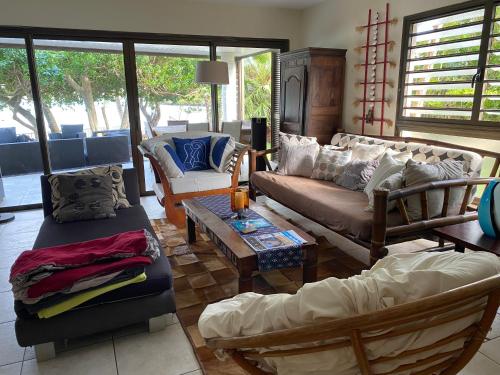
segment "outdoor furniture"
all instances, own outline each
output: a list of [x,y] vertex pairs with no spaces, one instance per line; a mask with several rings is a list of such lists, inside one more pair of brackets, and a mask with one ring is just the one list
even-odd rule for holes
[[4,127],[0,128],[0,144],[11,143],[15,143],[16,141],[16,128],[14,127]]
[[484,251],[493,253],[500,256],[500,239],[496,239],[485,235],[480,226],[478,220],[446,226],[434,229],[433,232],[438,237],[451,242],[455,244],[455,250],[462,252],[467,248],[476,251]]
[[[188,123],[187,126],[187,131],[203,131],[208,132],[209,130],[209,123],[207,122],[203,123]],[[237,141],[239,140],[234,139]]]
[[[492,178],[479,178],[483,156],[497,159],[489,175],[496,176],[500,165],[500,153],[460,146],[447,143],[413,138],[389,137],[370,137],[351,134],[338,133],[332,138],[331,145],[338,147],[348,147],[357,143],[366,144],[379,144],[400,152],[411,151],[415,160],[425,160],[432,155],[434,160],[456,159],[468,162],[467,178],[432,182],[391,191],[387,190],[374,190],[374,212],[365,211],[369,199],[363,192],[350,190],[328,181],[296,176],[284,176],[273,173],[267,155],[277,152],[278,148],[262,151],[251,150],[250,167],[251,195],[255,198],[256,190],[308,218],[336,232],[350,240],[370,250],[370,260],[372,264],[388,254],[387,245],[431,236],[434,228],[475,220],[478,217],[474,207],[470,205],[475,190],[479,186],[488,184]],[[427,194],[436,189],[444,192],[442,215],[430,218],[427,198]],[[421,202],[420,219],[410,220],[406,207],[407,197],[418,195]],[[463,188],[464,194],[456,213],[447,211],[451,188]],[[257,157],[263,157],[269,171],[256,171]],[[388,206],[393,202],[397,204],[397,209],[388,212]],[[445,245],[441,242],[439,248]]]
[[130,161],[129,143],[130,145],[129,135],[116,135],[112,136],[106,136],[85,138],[87,165],[92,166],[108,164],[112,164],[125,163]]
[[[247,372],[254,375],[270,374],[257,366],[258,362],[266,358],[272,359],[278,357],[293,360],[293,356],[319,353],[344,348],[348,348],[354,351],[359,369],[359,373],[365,375],[381,373],[374,370],[375,366],[404,360],[407,356],[418,355],[413,363],[401,365],[395,370],[382,374],[412,373],[424,375],[437,374],[450,375],[457,374],[474,356],[482,344],[497,314],[500,296],[500,274],[474,283],[431,296],[369,313],[338,319],[333,319],[303,326],[247,336],[207,339],[207,347],[225,351]],[[450,334],[438,341],[425,344],[417,349],[403,350],[396,356],[371,359],[367,346],[375,342],[389,340],[405,334],[425,335],[424,331],[448,326],[451,324],[463,324],[463,329],[456,333]],[[453,350],[447,350],[441,347],[459,340],[465,341]],[[471,324],[469,319],[482,313],[482,317]]]
[[[60,170],[78,168],[84,167],[86,164],[84,150],[84,140],[80,138],[75,138],[73,139],[63,139],[49,140],[48,142],[51,166],[53,170]],[[34,142],[38,145],[38,142]]]
[[17,142],[15,143],[8,143],[0,144],[0,166],[2,169],[4,176],[19,175],[28,173],[39,172],[43,170],[40,154],[40,147],[39,142]]
[[168,120],[167,126],[176,126],[180,125],[187,126],[189,122],[188,120]]
[[[239,274],[238,285],[239,289],[239,293],[250,292],[253,290],[252,272],[258,271],[257,254],[244,241],[238,233],[225,222],[197,200],[193,199],[183,200],[183,205],[186,212],[187,234],[188,243],[194,243],[196,240],[195,224],[198,224],[201,230],[205,231],[208,235],[231,262],[237,270]],[[263,217],[275,226],[283,230],[292,230],[308,242],[302,245],[303,259],[303,267],[302,274],[304,283],[316,281],[317,275],[317,244],[315,238],[295,226],[280,216],[272,212],[264,205],[251,202],[250,209],[254,211]]]
[[62,137],[63,139],[80,138],[84,137],[85,134],[83,129],[85,125],[81,124],[64,124],[66,125],[61,125],[61,131]]
[[240,142],[243,122],[241,121],[233,121],[229,122],[222,122],[222,132],[225,133],[230,134],[236,140],[234,141]]
[[[220,173],[214,170],[198,171],[190,171],[185,173],[184,177],[170,179],[166,175],[162,168],[160,163],[156,157],[147,147],[149,140],[144,142],[138,147],[141,153],[149,159],[155,175],[156,182],[153,187],[155,193],[159,202],[165,209],[166,215],[170,222],[179,227],[183,227],[186,225],[184,208],[182,206],[182,200],[202,196],[222,194],[229,194],[231,190],[237,188],[241,165],[244,156],[250,149],[244,145],[237,143],[234,151],[232,157],[228,171],[224,173]],[[195,131],[195,132],[176,133],[171,135],[167,134],[162,135],[159,140],[166,142],[170,140],[173,136],[180,138],[194,138],[206,136],[219,137],[228,136],[227,134]]]
[[158,126],[156,126],[153,130],[153,134],[154,136],[158,136],[163,134],[176,133],[182,133],[186,132],[187,126],[188,125],[184,125],[179,125]]

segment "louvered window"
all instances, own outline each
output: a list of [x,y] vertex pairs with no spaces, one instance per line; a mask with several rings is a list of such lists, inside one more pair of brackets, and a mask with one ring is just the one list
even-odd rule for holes
[[398,113],[398,127],[418,130],[418,126],[431,126],[438,129],[456,126],[468,129],[473,125],[483,130],[492,128],[500,131],[498,122],[500,118],[500,7],[498,2],[490,1],[472,1],[461,4],[418,15],[406,17],[404,23],[404,31],[399,88]]

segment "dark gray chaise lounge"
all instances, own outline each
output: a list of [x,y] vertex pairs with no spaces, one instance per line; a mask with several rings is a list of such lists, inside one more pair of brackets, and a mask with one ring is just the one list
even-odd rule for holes
[[[148,321],[150,332],[163,328],[171,317],[167,314],[176,312],[171,269],[168,259],[163,253],[156,262],[146,268],[147,280],[142,283],[130,285],[108,293],[90,301],[79,307],[49,319],[38,319],[27,315],[22,305],[18,300],[15,306],[18,316],[15,326],[17,341],[21,347],[34,345],[38,361],[55,357],[54,342],[88,335],[115,329],[132,324]],[[121,232],[146,228],[155,235],[145,211],[140,204],[140,199],[135,169],[125,169],[123,175],[125,183],[127,198],[133,207],[126,209],[117,210],[117,218],[59,224],[52,219],[51,189],[45,175],[41,177],[43,205],[45,218],[34,245],[34,249],[88,240],[111,235]]]

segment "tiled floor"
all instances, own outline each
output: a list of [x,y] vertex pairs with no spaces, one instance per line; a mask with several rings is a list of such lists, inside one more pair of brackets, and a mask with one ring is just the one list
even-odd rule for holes
[[[21,374],[103,374],[136,374],[147,375],[152,374],[179,375],[184,374],[197,375],[201,374],[189,343],[180,325],[175,318],[165,330],[151,334],[146,332],[146,327],[141,325],[127,328],[116,332],[104,334],[71,342],[66,348],[60,345],[57,358],[48,362],[36,363],[33,348],[22,348],[17,345],[14,330],[14,316],[8,276],[10,266],[20,252],[31,247],[42,219],[42,210],[16,212],[16,220],[8,224],[0,225],[0,375]],[[470,363],[460,374],[464,375],[500,375],[500,313],[489,335],[488,340]],[[292,218],[306,227],[324,235],[343,249],[361,259],[365,257],[364,250],[358,248],[334,234],[306,220],[273,202],[268,204],[279,212]],[[143,204],[151,218],[163,217],[164,213],[154,197],[142,198]]]

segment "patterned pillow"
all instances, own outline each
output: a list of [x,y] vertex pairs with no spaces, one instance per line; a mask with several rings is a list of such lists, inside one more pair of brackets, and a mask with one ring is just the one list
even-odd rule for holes
[[112,180],[111,175],[94,175],[76,174],[74,175],[60,175],[54,176],[58,181],[60,196],[59,208],[56,220],[60,223],[84,220],[90,220],[112,218],[117,216],[114,210]]
[[317,144],[309,144],[305,145],[285,143],[282,146],[282,157],[279,162],[277,172],[278,174],[298,176],[311,177],[316,158],[318,154],[320,146]]
[[184,176],[185,169],[184,165],[175,151],[172,146],[165,142],[158,142],[154,147],[153,152],[166,176],[170,178],[178,178]]
[[333,150],[327,147],[321,147],[312,172],[311,178],[316,179],[331,181],[335,181],[336,177],[340,175],[343,171],[344,167],[351,159],[352,153],[350,150],[344,151]]
[[379,164],[379,160],[353,160],[345,165],[343,173],[336,178],[335,182],[339,185],[354,191],[362,191],[366,186],[370,180],[375,170]]
[[[427,164],[415,161],[410,159],[407,163],[403,174],[406,186],[416,185],[434,181],[438,181],[456,179],[464,177],[464,162],[449,159],[435,164]],[[438,189],[427,192],[428,209],[429,217],[432,218],[441,214],[444,197],[444,189]],[[420,194],[412,195],[407,198],[408,212],[410,219],[419,221],[422,217]],[[449,205],[447,206],[452,210],[456,210],[460,205],[463,199],[464,193],[464,188],[459,187],[450,189]]]
[[209,162],[212,168],[219,172],[223,173],[227,171],[236,145],[233,137],[212,137],[211,141]]
[[381,145],[369,145],[357,143],[352,148],[352,160],[360,160],[364,161],[369,160],[373,160],[379,158],[383,154],[385,150],[385,146]]
[[281,159],[281,149],[283,144],[286,143],[298,145],[300,145],[317,144],[317,138],[315,137],[310,137],[293,134],[283,133],[284,132],[279,132],[279,144],[278,159],[278,163]]
[[[132,207],[131,206],[126,197],[125,187],[123,179],[123,170],[121,166],[114,165],[112,166],[96,167],[94,168],[82,170],[75,172],[66,173],[63,175],[91,175],[104,176],[102,175],[110,176],[112,180],[113,205],[115,210]],[[51,197],[53,208],[53,217],[57,220],[60,204],[60,198],[59,181],[56,177],[62,174],[53,174],[48,176],[48,180],[51,186]]]
[[[403,185],[403,172],[401,171],[390,176],[385,179],[378,187],[380,189],[386,189],[390,191],[395,191],[393,190],[401,189]],[[373,212],[374,206],[374,196],[372,193],[369,197],[369,203],[365,210],[366,211]],[[397,204],[397,200],[393,200],[388,202],[387,211],[390,211],[396,208]]]
[[186,171],[198,171],[211,169],[209,161],[210,152],[211,136],[196,138],[178,138],[174,137],[172,138],[175,145],[176,152],[180,159],[184,165]]

